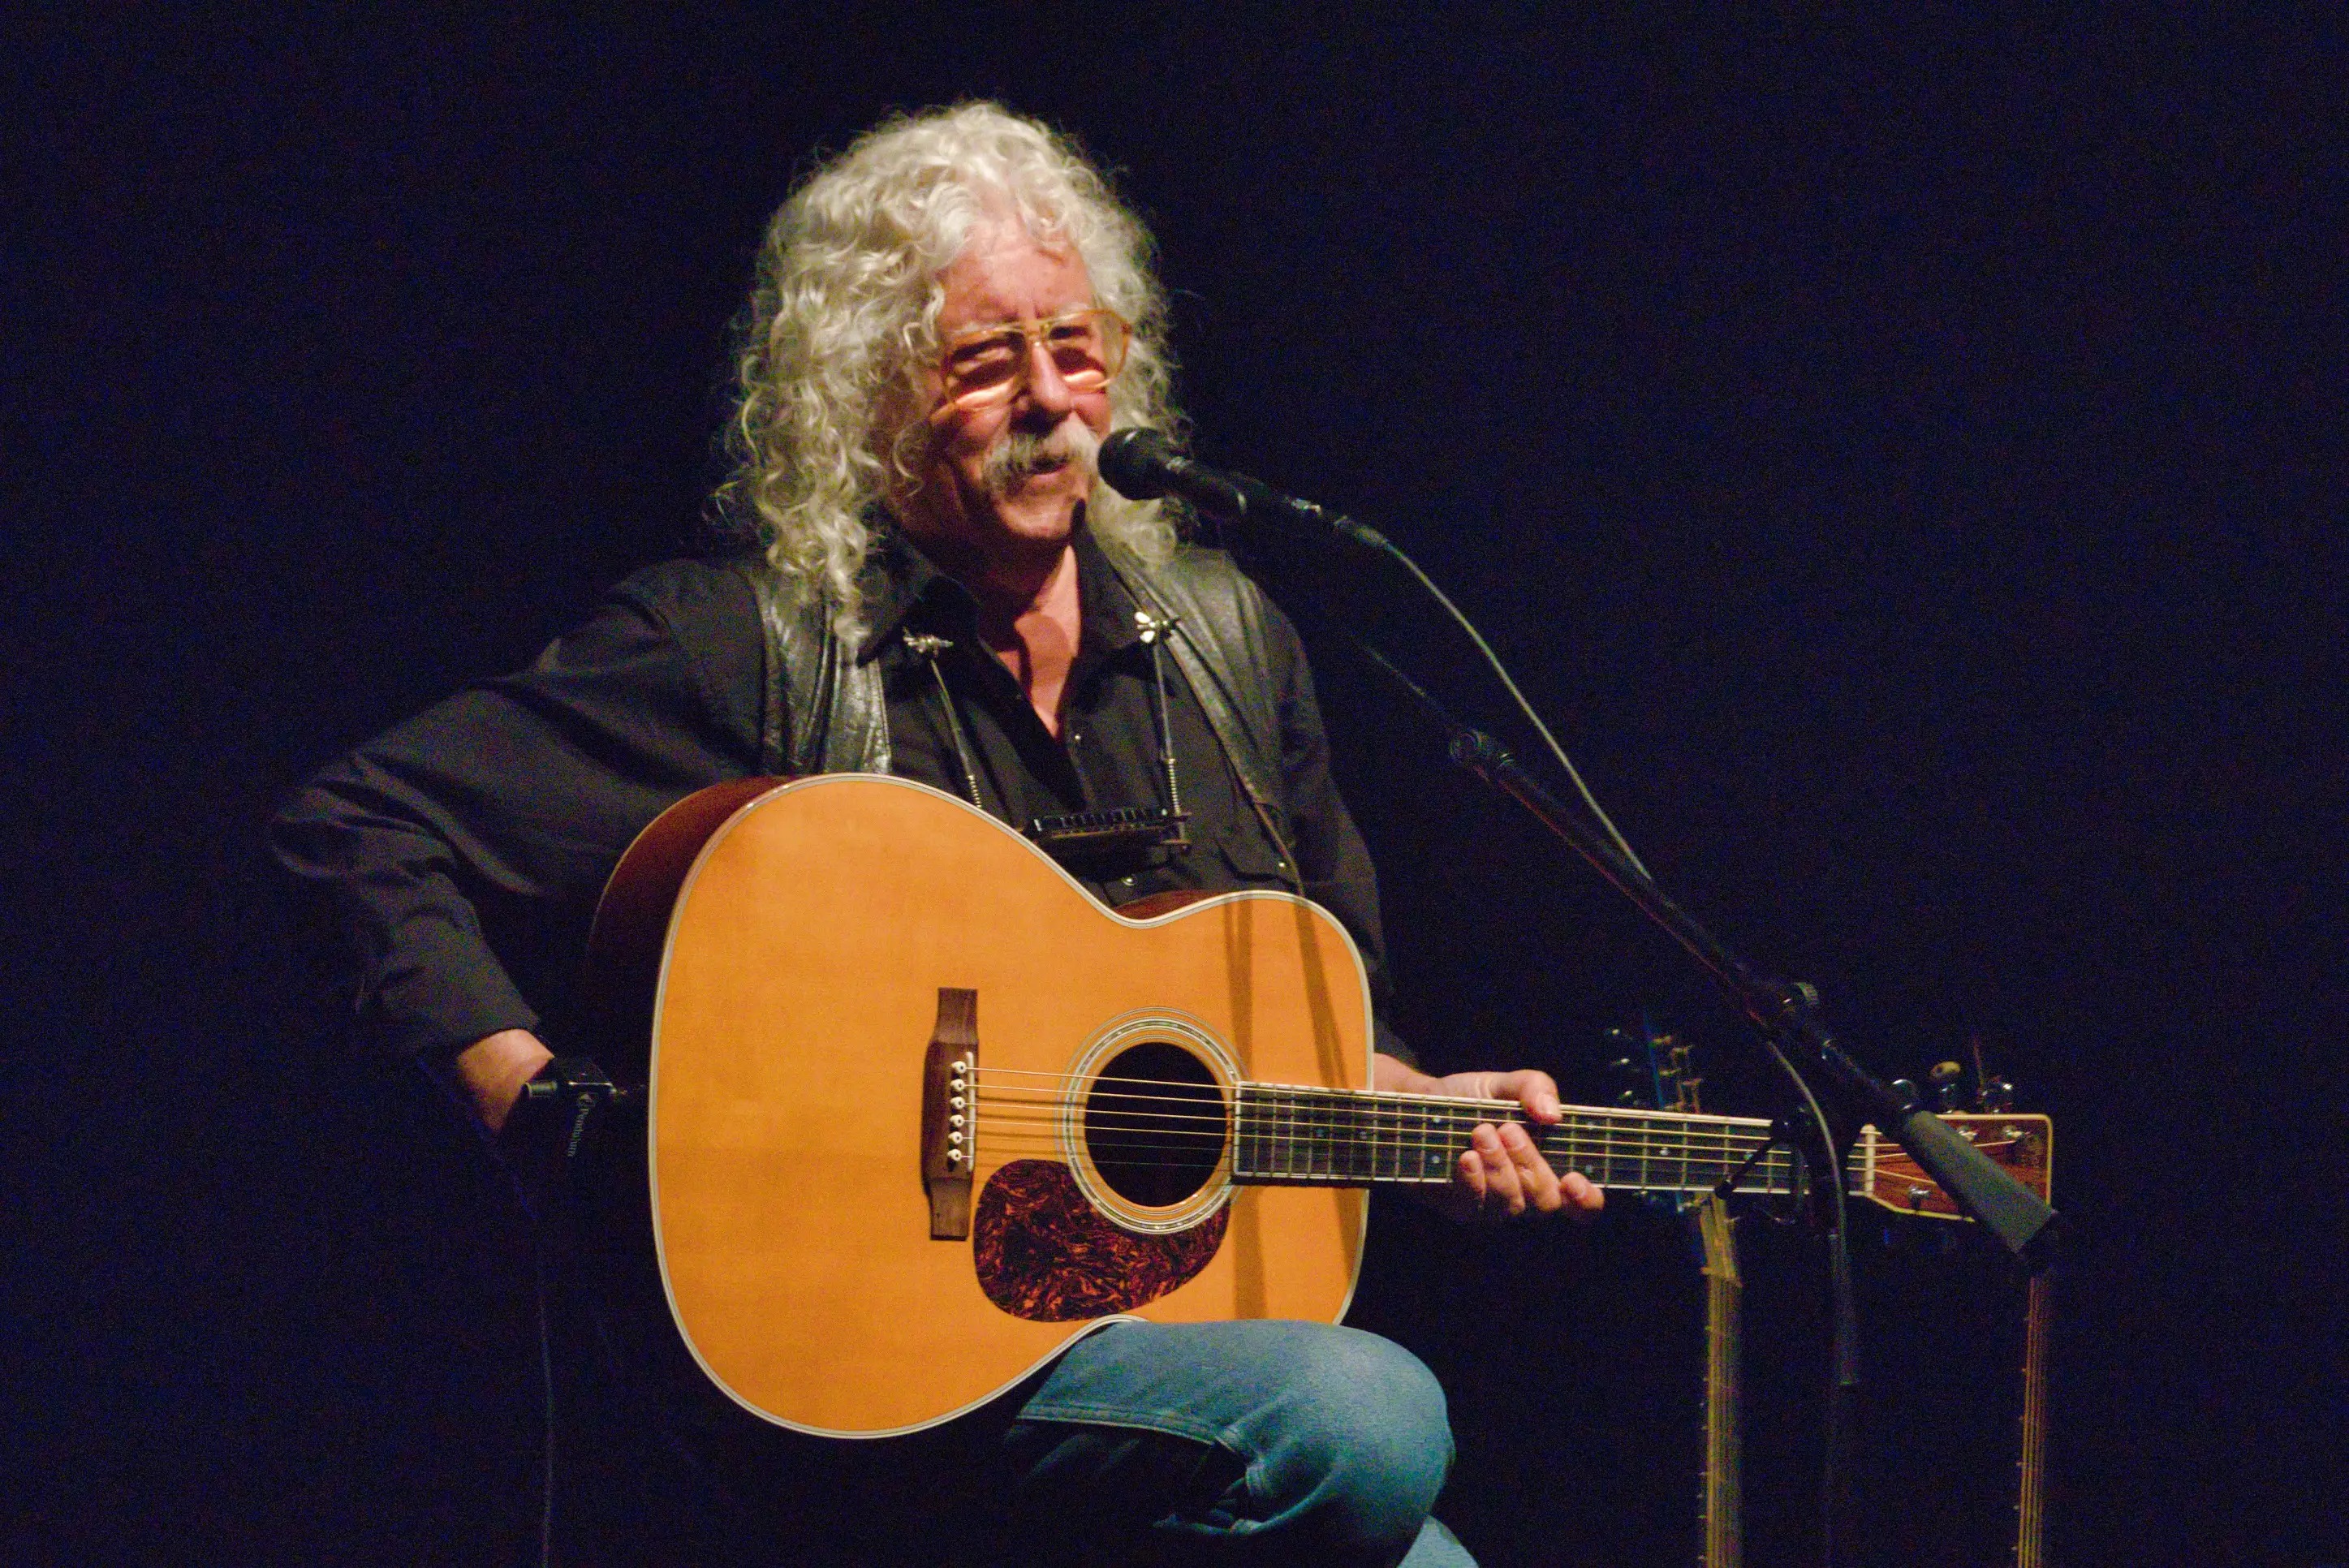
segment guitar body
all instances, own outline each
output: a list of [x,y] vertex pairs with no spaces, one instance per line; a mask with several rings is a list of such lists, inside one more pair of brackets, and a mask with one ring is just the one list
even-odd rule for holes
[[[647,1030],[650,1201],[660,1278],[678,1332],[716,1386],[767,1421],[824,1436],[884,1437],[946,1420],[1014,1385],[1074,1339],[1108,1321],[1341,1317],[1354,1289],[1367,1193],[1326,1186],[1233,1186],[1221,1111],[1240,1078],[1360,1090],[1370,1074],[1370,1006],[1360,955],[1335,919],[1303,900],[1271,891],[1221,894],[1146,920],[1113,913],[1021,837],[957,799],[909,780],[846,775],[730,785],[688,799],[645,831],[606,889],[590,954],[608,1010]],[[1123,1177],[1096,1123],[1127,1093],[1179,1078],[1189,1163],[1140,1184]],[[957,1130],[971,1136],[965,1235],[926,1181],[925,1140],[945,1136],[932,1041],[967,1028],[976,1062]]]

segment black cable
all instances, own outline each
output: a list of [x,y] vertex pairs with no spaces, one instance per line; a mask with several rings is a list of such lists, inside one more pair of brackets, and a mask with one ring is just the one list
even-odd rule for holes
[[1858,1386],[1856,1307],[1849,1264],[1847,1218],[1842,1160],[1831,1130],[1810,1087],[1775,1038],[1764,1037],[1771,1058],[1785,1072],[1803,1099],[1825,1152],[1833,1219],[1826,1237],[1833,1330],[1832,1373],[1827,1392],[1822,1481],[1822,1568],[1833,1568],[1843,1480],[1841,1458],[1849,1437],[1846,1429],[1850,1391]]
[[532,1242],[537,1325],[537,1340],[543,1394],[542,1507],[539,1526],[539,1568],[553,1568],[558,1425],[555,1384],[551,1345],[550,1306],[543,1249],[533,1223]]

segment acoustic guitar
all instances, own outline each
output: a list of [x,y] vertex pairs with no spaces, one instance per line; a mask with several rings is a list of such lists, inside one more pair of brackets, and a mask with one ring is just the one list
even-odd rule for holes
[[[1080,1336],[1117,1319],[1342,1318],[1361,1258],[1368,1187],[1443,1184],[1476,1124],[1526,1119],[1514,1103],[1371,1092],[1371,1006],[1360,954],[1333,916],[1283,892],[1247,891],[1110,910],[1011,829],[946,794],[901,779],[840,775],[732,782],[688,798],[645,830],[616,871],[596,914],[589,973],[618,1038],[640,1039],[647,1099],[647,1172],[658,1275],[678,1335],[712,1383],[756,1416],[802,1431],[860,1439],[907,1432],[950,1418],[1007,1389]],[[1550,1159],[1612,1189],[1697,1192],[1737,1169],[1769,1135],[1762,1119],[1573,1107],[1559,1126],[1529,1127]],[[1863,1130],[1849,1156],[1851,1191],[1907,1212],[1955,1212],[1874,1130]],[[1975,1140],[2029,1181],[2044,1181],[2045,1142],[2033,1118],[1994,1118]],[[1784,1192],[1798,1179],[1791,1155],[1775,1149],[1754,1164],[1747,1187]]]

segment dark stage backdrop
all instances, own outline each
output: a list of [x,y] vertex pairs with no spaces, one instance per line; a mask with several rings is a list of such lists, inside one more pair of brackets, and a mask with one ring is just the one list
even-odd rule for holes
[[[1472,6],[1404,25],[1092,20],[1019,5],[902,21],[766,10],[681,22],[379,21],[357,9],[193,27],[166,9],[67,27],[12,21],[6,139],[9,991],[5,1072],[7,1546],[21,1560],[493,1561],[525,1546],[538,1419],[522,1230],[477,1150],[423,1093],[318,1047],[254,845],[273,800],[335,752],[470,679],[521,662],[626,569],[675,550],[700,510],[726,340],[760,224],[806,160],[896,107],[993,94],[1076,131],[1157,226],[1199,451],[1380,523],[1477,615],[1662,880],[1762,963],[1816,980],[1872,1066],[1914,1075],[1972,1040],[2056,1126],[2056,1193],[2080,1237],[2060,1282],[2050,1483],[2057,1562],[2316,1564],[2349,1557],[2338,1501],[2344,1450],[2343,745],[2340,36],[2328,7],[2164,17],[1941,7],[1828,20]],[[1695,1279],[1670,1222],[1623,1202],[1588,1233],[1463,1233],[1384,1214],[1362,1310],[1446,1374],[1464,1454],[1445,1512],[1495,1563],[1691,1559]],[[1763,1104],[1738,1032],[1670,952],[1543,840],[1446,776],[1435,745],[1320,623],[1313,634],[1347,787],[1382,864],[1407,1033],[1441,1064],[1537,1063],[1599,1095],[1602,1028],[1652,1006],[1708,1051],[1717,1108]],[[2014,1294],[1986,1257],[1865,1228],[1868,1555],[1882,1563],[1997,1562],[2011,1482]],[[1795,1562],[1813,1541],[1822,1342],[1812,1245],[1754,1221],[1753,1562]],[[1465,665],[1418,613],[1376,597],[1340,609],[1436,676]],[[1280,592],[1309,620],[1340,596],[1294,577]]]

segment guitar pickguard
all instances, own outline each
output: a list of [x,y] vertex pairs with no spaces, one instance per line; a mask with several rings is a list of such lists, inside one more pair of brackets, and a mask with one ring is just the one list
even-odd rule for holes
[[982,1291],[999,1309],[1015,1317],[1040,1322],[1080,1321],[1128,1311],[1164,1295],[1196,1275],[1215,1255],[1224,1239],[1229,1205],[1221,1205],[1190,1230],[1162,1235],[1141,1235],[1112,1223],[1092,1207],[1066,1166],[1053,1161],[1024,1159],[1006,1164],[987,1180],[978,1201],[973,1229],[974,1264]]

